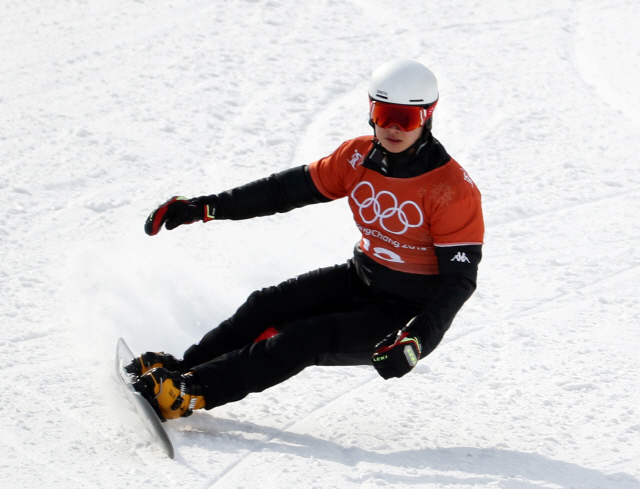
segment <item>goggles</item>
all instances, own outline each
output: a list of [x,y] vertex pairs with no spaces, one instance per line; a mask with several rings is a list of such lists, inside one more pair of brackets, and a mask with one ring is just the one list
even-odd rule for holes
[[430,118],[435,108],[437,101],[427,106],[420,106],[391,104],[370,99],[370,118],[372,123],[382,128],[388,128],[396,124],[402,130],[408,132],[423,126],[426,121]]

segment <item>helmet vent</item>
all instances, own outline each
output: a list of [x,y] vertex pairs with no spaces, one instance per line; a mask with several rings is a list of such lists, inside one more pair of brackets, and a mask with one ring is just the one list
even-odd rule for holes
[[410,102],[422,102],[425,100],[423,99],[412,99],[414,100],[410,100]]

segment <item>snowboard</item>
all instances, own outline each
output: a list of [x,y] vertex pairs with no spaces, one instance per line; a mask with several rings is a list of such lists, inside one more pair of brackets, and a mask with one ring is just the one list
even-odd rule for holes
[[174,449],[171,441],[160,419],[150,404],[134,388],[132,384],[134,380],[123,368],[134,360],[134,356],[127,344],[122,338],[118,338],[116,353],[116,374],[121,383],[125,396],[132,405],[143,423],[169,457],[174,459]]

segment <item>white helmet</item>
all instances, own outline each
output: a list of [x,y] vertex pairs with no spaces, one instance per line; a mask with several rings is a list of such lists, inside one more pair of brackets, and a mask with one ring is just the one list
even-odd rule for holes
[[396,60],[384,64],[375,70],[371,77],[368,93],[372,100],[394,104],[426,106],[438,101],[438,88],[436,76],[425,66],[418,62],[411,60]]

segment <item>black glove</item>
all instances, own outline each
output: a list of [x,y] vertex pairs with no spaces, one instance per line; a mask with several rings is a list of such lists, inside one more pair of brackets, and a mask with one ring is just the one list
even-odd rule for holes
[[384,379],[388,379],[394,377],[402,377],[413,369],[420,359],[421,347],[420,339],[417,334],[410,331],[405,328],[389,335],[376,345],[376,351],[372,357],[372,361],[373,365]]
[[164,224],[167,230],[171,230],[183,224],[190,224],[199,221],[207,222],[214,219],[215,207],[217,200],[215,196],[188,199],[185,197],[174,196],[160,206],[150,214],[145,223],[145,232],[150,236],[156,235]]

